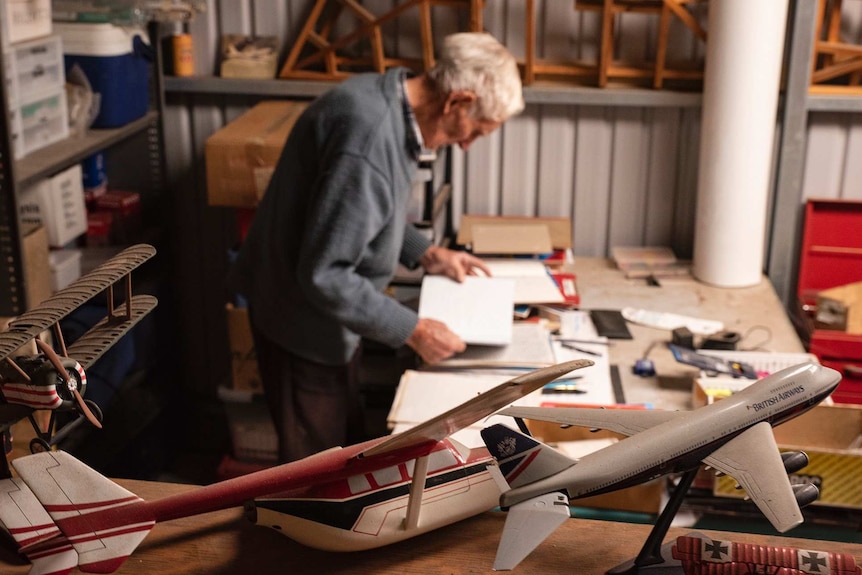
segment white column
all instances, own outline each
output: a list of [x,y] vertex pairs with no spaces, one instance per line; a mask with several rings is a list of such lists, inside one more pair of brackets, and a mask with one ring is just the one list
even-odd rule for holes
[[700,281],[724,287],[744,287],[758,284],[762,278],[766,219],[777,117],[777,109],[788,5],[788,0],[712,0],[709,4],[708,26],[693,263],[693,273]]

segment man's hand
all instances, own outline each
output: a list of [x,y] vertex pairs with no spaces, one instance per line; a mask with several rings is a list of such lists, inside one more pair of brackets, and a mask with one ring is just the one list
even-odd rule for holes
[[419,262],[428,274],[443,275],[461,283],[467,275],[478,275],[478,271],[482,271],[488,277],[492,273],[481,259],[466,252],[453,250],[436,246],[432,246],[425,252]]
[[428,318],[420,318],[416,327],[406,342],[426,363],[435,364],[465,350],[467,346],[460,337],[453,332],[442,322]]

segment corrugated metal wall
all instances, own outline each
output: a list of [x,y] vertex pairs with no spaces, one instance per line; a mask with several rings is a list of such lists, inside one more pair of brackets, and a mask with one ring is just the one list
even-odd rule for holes
[[[456,151],[453,164],[455,226],[462,213],[557,216],[572,216],[575,255],[606,256],[613,245],[668,244],[683,258],[692,255],[700,123],[700,107],[654,107],[530,104],[522,115],[509,121],[500,131],[474,144],[468,153]],[[227,368],[223,305],[227,298],[221,282],[226,268],[226,251],[235,237],[233,211],[206,206],[204,143],[207,137],[262,98],[184,93],[166,94],[165,133],[168,177],[175,197],[176,223],[183,247],[176,250],[178,286],[197,286],[183,289],[176,295],[192,337],[186,338],[190,372],[210,381],[199,385],[206,390]],[[211,75],[215,73],[220,34],[235,33],[278,36],[284,57],[310,10],[311,0],[209,0],[207,10],[188,26],[194,38],[196,74]],[[859,198],[862,162],[855,161],[862,139],[859,114],[811,113],[803,197]],[[574,10],[571,0],[536,0],[538,57],[596,61],[599,24],[596,14]],[[485,28],[508,46],[517,57],[524,57],[524,2],[520,0],[487,1],[483,14]],[[631,62],[652,59],[657,25],[655,17],[628,13],[616,22],[617,56]],[[672,25],[669,62],[703,62],[703,44],[677,21]],[[386,48],[411,57],[420,54],[418,26],[408,18],[387,29]],[[435,34],[442,35],[459,27],[451,12],[434,11]],[[862,4],[851,3],[846,25],[850,31],[862,29]],[[393,0],[366,0],[365,5],[378,12],[398,4]],[[702,23],[706,17],[705,5],[698,14]]]

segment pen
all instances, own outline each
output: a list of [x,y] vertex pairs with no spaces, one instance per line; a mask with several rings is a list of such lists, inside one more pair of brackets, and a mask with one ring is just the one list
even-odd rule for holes
[[600,353],[585,349],[574,345],[565,341],[560,344],[566,348],[583,353],[594,356],[601,356]]
[[599,345],[610,346],[614,344],[611,342],[595,340],[585,339],[576,339],[561,337],[556,337],[553,339],[562,343],[583,343]]
[[555,384],[551,383],[543,387],[542,394],[570,393],[577,394],[585,394],[587,392],[576,385],[568,384]]

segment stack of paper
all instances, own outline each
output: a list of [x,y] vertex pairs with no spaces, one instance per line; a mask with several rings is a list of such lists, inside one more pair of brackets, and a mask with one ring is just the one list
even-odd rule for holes
[[620,270],[624,271],[627,278],[664,277],[680,275],[686,275],[690,273],[690,262],[678,261],[674,252],[669,247],[661,246],[616,246],[611,249],[612,258]]
[[547,268],[541,261],[535,260],[503,259],[484,260],[494,278],[510,278],[514,280],[515,284],[514,303],[519,304],[564,303],[566,300],[559,286]]

